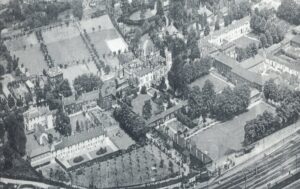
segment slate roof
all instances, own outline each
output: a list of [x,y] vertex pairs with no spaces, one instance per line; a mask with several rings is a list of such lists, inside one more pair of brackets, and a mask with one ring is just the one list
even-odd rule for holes
[[82,132],[68,137],[63,137],[61,142],[55,145],[55,150],[59,150],[85,141],[91,139],[98,137],[104,134],[104,132],[103,128],[99,126],[100,127],[93,128],[95,129],[90,129],[87,131]]

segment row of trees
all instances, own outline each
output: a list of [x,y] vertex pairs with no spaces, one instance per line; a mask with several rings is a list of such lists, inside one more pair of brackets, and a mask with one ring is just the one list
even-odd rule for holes
[[271,101],[276,104],[276,114],[273,114],[267,111],[260,115],[256,118],[252,120],[247,122],[245,126],[245,145],[250,144],[270,134],[271,134],[280,129],[290,125],[298,121],[300,114],[300,91],[293,91],[284,86],[278,85],[272,80],[270,80],[265,83],[263,91],[265,97],[269,102]]
[[212,84],[208,79],[203,86],[202,90],[198,87],[193,87],[190,93],[188,100],[189,107],[188,116],[192,119],[198,118],[198,117],[202,116],[204,123],[208,116],[222,121],[230,119],[246,110],[250,102],[250,88],[246,85],[240,85],[236,87],[232,90],[232,89],[228,87],[223,90],[220,94],[216,94],[213,83]]
[[83,12],[82,1],[78,0],[73,2],[72,5],[67,2],[53,2],[49,3],[36,1],[34,3],[26,4],[18,0],[14,0],[9,3],[7,10],[2,14],[4,19],[5,24],[9,24],[15,22],[22,22],[22,26],[28,29],[32,29],[38,27],[44,26],[57,21],[60,13],[71,9],[74,16],[81,19]]
[[272,21],[272,16],[273,18],[274,14],[272,10],[264,9],[260,11],[257,8],[251,17],[250,24],[251,29],[252,27],[253,32],[260,35],[260,39],[261,45],[264,48],[271,46],[274,44],[278,43],[283,40],[284,36],[284,33],[282,29]]
[[142,141],[145,139],[145,135],[147,131],[147,128],[143,119],[139,116],[132,112],[132,111],[127,105],[123,104],[121,104],[121,106],[114,109],[113,115],[115,119],[119,122],[121,127],[133,138],[138,141]]
[[283,0],[277,10],[277,16],[293,24],[298,25],[300,24],[300,5],[298,4],[293,0]]

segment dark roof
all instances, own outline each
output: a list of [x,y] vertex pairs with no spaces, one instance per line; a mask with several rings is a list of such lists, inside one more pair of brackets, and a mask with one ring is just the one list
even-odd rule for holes
[[233,73],[251,82],[262,86],[263,84],[262,78],[261,75],[258,74],[247,70],[239,66],[237,66],[232,69],[232,73]]
[[228,56],[223,53],[220,53],[215,56],[214,57],[215,60],[223,64],[229,66],[227,67],[233,68],[238,65],[237,61]]
[[148,125],[154,122],[164,118],[165,117],[170,114],[178,110],[187,105],[187,101],[183,101],[178,104],[170,108],[165,111],[164,111],[161,113],[152,117],[148,120],[147,120],[146,124]]
[[56,145],[55,148],[57,150],[58,150],[74,145],[85,141],[91,139],[98,137],[104,134],[104,132],[103,127],[97,126],[99,127],[93,128],[95,129],[90,129],[86,131],[80,133],[67,137],[63,137],[61,142]]
[[258,74],[247,70],[241,67],[238,62],[223,53],[220,53],[214,57],[216,61],[217,61],[231,68],[231,72],[253,83],[255,83],[261,85],[263,84],[261,75]]

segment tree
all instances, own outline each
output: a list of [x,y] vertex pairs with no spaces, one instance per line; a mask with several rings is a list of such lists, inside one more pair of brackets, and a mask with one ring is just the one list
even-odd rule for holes
[[217,19],[215,23],[215,30],[219,30],[220,28],[219,19]]
[[53,143],[53,136],[50,132],[48,135],[48,143],[51,144]]
[[263,91],[264,95],[267,100],[271,99],[272,100],[276,99],[276,97],[277,97],[279,93],[277,85],[276,85],[274,80],[273,79],[269,79],[271,80],[266,81],[263,87]]
[[162,91],[166,90],[167,88],[165,77],[162,77],[162,78],[158,87],[159,90]]
[[5,69],[3,65],[0,65],[0,77],[5,74]]
[[172,20],[174,22],[174,26],[178,28],[182,28],[185,23],[186,25],[187,20],[187,16],[186,9],[182,7],[186,6],[185,5],[185,1],[183,0],[172,0],[171,2],[170,0],[169,16]]
[[81,132],[81,128],[80,127],[78,119],[76,122],[76,132]]
[[214,89],[214,85],[210,80],[206,80],[204,85],[202,89],[202,96],[205,108],[206,108],[207,112],[208,112],[212,111],[213,105],[214,102],[216,97],[216,93]]
[[152,107],[151,102],[152,101],[149,100],[145,101],[143,108],[142,115],[143,113],[143,116],[146,120],[150,118],[152,115]]
[[26,142],[27,142],[24,130],[24,126],[22,114],[17,112],[12,112],[4,119],[4,123],[8,133],[8,140],[11,147],[15,150],[22,156],[24,156],[26,152]]
[[110,67],[111,66],[107,65],[104,67],[104,71],[107,76],[110,72]]
[[299,20],[300,14],[300,5],[298,4],[293,0],[283,0],[277,10],[277,16],[293,24],[298,25],[300,24],[300,18]]
[[266,35],[268,46],[272,46],[273,44],[273,37],[272,37],[270,32],[268,31],[266,31],[265,35],[266,33]]
[[73,1],[72,4],[73,5],[72,8],[72,12],[75,17],[79,18],[79,20],[81,20],[83,15],[83,10],[82,1],[80,0],[75,0],[77,1]]
[[142,86],[141,89],[140,93],[143,94],[147,94],[147,90],[146,86]]
[[7,100],[9,108],[11,108],[15,106],[15,101],[13,97],[11,97],[13,96],[9,94],[8,97],[8,102]]
[[56,125],[55,130],[61,134],[61,135],[66,136],[70,136],[72,131],[71,125],[70,124],[70,120],[68,116],[67,116],[65,112],[63,112],[60,108],[57,112],[56,117]]
[[84,74],[80,76],[76,77],[73,83],[75,91],[80,95],[81,94],[85,92],[89,92],[95,89],[97,89],[101,88],[103,83],[102,83],[101,79],[97,76],[92,74]]
[[205,36],[209,35],[210,32],[210,28],[208,24],[205,28],[204,33]]
[[157,0],[156,10],[158,11],[155,13],[161,17],[164,16],[164,12],[163,7],[161,0]]
[[62,94],[64,97],[68,97],[72,95],[72,90],[70,86],[69,81],[66,79],[64,80],[59,84],[58,84],[54,90],[54,92],[58,94]]
[[16,106],[21,107],[23,106],[23,102],[19,97],[16,101]]
[[268,44],[267,39],[265,34],[260,34],[260,38],[261,46],[264,48],[266,48]]

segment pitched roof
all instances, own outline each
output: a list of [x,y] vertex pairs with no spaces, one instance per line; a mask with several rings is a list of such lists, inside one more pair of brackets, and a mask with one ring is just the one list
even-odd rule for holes
[[63,137],[61,142],[55,145],[55,149],[58,150],[63,149],[70,146],[83,142],[87,140],[95,138],[100,136],[104,134],[104,132],[103,127],[97,126],[99,127],[93,128],[95,129],[90,129],[86,131],[80,133],[67,137]]
[[181,102],[174,106],[164,111],[160,114],[156,115],[152,117],[148,120],[147,120],[146,124],[148,125],[154,122],[164,118],[165,117],[170,114],[178,110],[187,105],[187,101],[181,101]]
[[224,53],[220,53],[214,57],[217,61],[225,65],[226,65],[231,68],[231,72],[253,83],[255,83],[261,85],[263,84],[261,75],[258,74],[247,70],[240,66],[238,62],[230,57],[224,54]]
[[266,59],[261,55],[258,54],[256,55],[255,56],[245,60],[241,62],[240,63],[239,65],[244,68],[247,69],[249,69],[263,62]]

